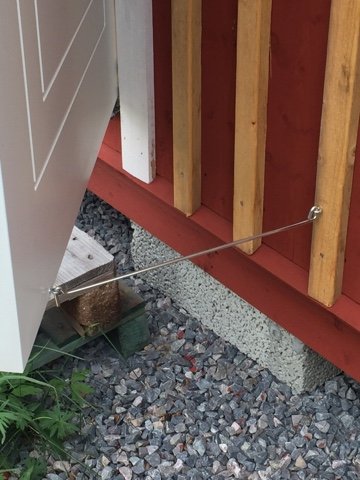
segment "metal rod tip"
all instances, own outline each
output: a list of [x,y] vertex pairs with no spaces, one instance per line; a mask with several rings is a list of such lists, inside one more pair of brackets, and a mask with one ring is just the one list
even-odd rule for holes
[[64,293],[63,289],[59,286],[54,286],[49,289],[49,293],[53,295],[55,301],[56,307],[60,307],[59,295],[64,294]]

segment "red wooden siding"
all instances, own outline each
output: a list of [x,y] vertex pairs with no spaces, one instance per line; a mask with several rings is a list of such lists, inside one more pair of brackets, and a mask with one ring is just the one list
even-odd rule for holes
[[[315,185],[317,150],[318,145],[330,5],[330,0],[291,2],[287,0],[274,0],[273,4],[269,88],[268,126],[265,195],[264,229],[270,229],[276,226],[293,222],[302,217],[313,201]],[[226,0],[220,9],[217,0],[207,0],[203,4],[202,77],[202,204],[228,221],[232,220],[234,132],[237,0]],[[154,32],[157,174],[172,182],[171,68],[171,2],[156,0],[154,4]],[[308,268],[311,233],[310,228],[299,232],[287,232],[278,237],[264,240],[267,244],[303,268]]]
[[171,0],[157,0],[153,2],[153,30],[154,52],[154,73],[155,101],[156,137],[155,141],[156,145],[156,171],[158,175],[172,182],[173,180],[173,159],[172,154],[173,150],[172,115],[172,96],[171,63],[172,59],[171,36]]
[[[266,168],[265,173],[264,227],[265,231],[277,225],[291,223],[302,217],[314,200],[317,157],[325,66],[330,5],[330,0],[304,1],[273,0],[271,44],[271,68],[269,80],[269,91]],[[307,228],[300,231],[293,231],[265,240],[265,243],[303,268],[308,269],[310,251],[311,229]]]
[[[173,179],[172,146],[171,2],[167,0],[153,0],[155,82],[157,179],[151,185],[144,185],[120,170],[119,122],[111,121],[90,186],[92,190],[183,254],[231,240],[232,222],[235,92],[237,0],[203,0],[202,20],[202,207],[189,219],[172,208],[172,185]],[[331,0],[273,0],[272,7],[268,116],[265,174],[264,231],[304,219],[314,199],[330,9]],[[219,280],[350,374],[359,379],[360,342],[360,181],[359,147],[353,182],[342,296],[330,310],[307,297],[307,284],[311,239],[311,225],[264,239],[264,245],[249,258],[234,250],[202,259],[196,262]]]
[[[203,5],[202,75],[202,204],[229,221],[232,221],[233,203],[233,168],[234,146],[235,94],[236,45],[237,0],[226,0],[219,9],[218,0],[204,0]],[[217,187],[221,185],[221,190]]]
[[343,293],[355,301],[360,304],[360,161],[359,134],[358,136],[358,146],[354,171],[352,192],[349,219],[347,242],[346,248],[345,261],[343,284]]

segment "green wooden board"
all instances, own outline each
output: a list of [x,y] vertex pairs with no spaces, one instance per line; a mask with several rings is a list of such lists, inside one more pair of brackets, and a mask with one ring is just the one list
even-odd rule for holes
[[54,341],[56,345],[60,347],[74,338],[79,335],[74,329],[71,324],[71,320],[64,310],[55,307],[48,310],[45,313],[41,323],[41,331],[46,334]]
[[99,337],[105,334],[117,347],[122,355],[126,357],[143,348],[149,342],[149,333],[146,316],[144,313],[144,301],[128,287],[119,281],[119,287],[121,295],[122,307],[118,321],[107,330],[103,332],[98,332],[94,335],[90,336],[80,336],[74,329],[69,321],[68,315],[61,309],[56,308],[48,310],[45,314],[28,363],[26,369],[27,372],[35,370],[58,358],[67,353],[74,354],[78,348]]

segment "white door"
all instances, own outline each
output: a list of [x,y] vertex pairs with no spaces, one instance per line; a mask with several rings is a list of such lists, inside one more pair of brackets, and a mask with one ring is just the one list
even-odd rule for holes
[[48,289],[54,283],[85,188],[96,158],[117,94],[115,21],[113,0],[1,0],[0,7],[0,371],[22,371],[28,358],[48,299]]

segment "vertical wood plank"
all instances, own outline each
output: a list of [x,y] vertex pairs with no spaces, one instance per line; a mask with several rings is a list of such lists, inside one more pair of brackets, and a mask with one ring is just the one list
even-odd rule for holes
[[360,101],[360,64],[359,45],[360,23],[360,0],[332,0],[323,101],[317,172],[316,195],[315,202],[323,208],[323,213],[320,219],[314,224],[313,231],[308,295],[330,307],[341,293],[349,209],[356,144],[359,123]]
[[191,215],[201,205],[201,57],[201,14],[202,0],[172,0],[172,77],[173,99],[173,152],[174,184],[174,206],[187,215]]
[[149,184],[155,177],[156,172],[155,163],[155,124],[154,91],[153,33],[152,14],[152,2],[141,0],[116,0],[116,18],[119,90],[121,131],[122,166],[128,173]]
[[[233,235],[234,239],[255,235],[262,232],[264,177],[268,85],[270,30],[271,16],[271,0],[238,0],[237,52],[235,128],[234,168]],[[246,254],[251,254],[261,245],[261,238],[239,246]]]

